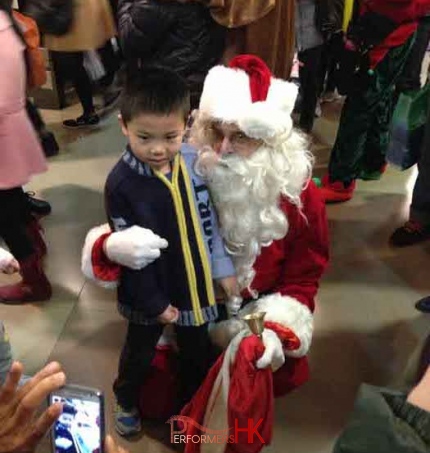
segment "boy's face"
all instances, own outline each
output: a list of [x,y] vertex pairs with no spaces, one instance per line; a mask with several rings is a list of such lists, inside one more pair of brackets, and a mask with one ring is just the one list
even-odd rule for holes
[[124,134],[128,139],[132,151],[137,158],[143,162],[148,164],[153,169],[161,172],[165,174],[171,171],[170,163],[180,149],[186,125],[183,116],[181,112],[173,112],[168,115],[159,115],[148,113],[142,113],[138,116],[134,118],[126,124],[119,118],[122,130]]

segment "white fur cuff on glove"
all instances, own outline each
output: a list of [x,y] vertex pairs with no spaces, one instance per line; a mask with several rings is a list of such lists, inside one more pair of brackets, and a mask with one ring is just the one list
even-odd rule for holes
[[262,340],[265,347],[265,351],[260,359],[256,363],[256,367],[260,369],[267,368],[269,365],[274,373],[278,369],[285,363],[285,357],[282,344],[279,338],[275,332],[269,329],[264,329],[262,336]]
[[107,239],[105,245],[105,250],[108,258],[112,261],[123,266],[136,270],[142,269],[160,257],[160,249],[165,249],[168,245],[167,241],[161,238],[150,230],[138,226],[134,226],[125,230],[113,233]]

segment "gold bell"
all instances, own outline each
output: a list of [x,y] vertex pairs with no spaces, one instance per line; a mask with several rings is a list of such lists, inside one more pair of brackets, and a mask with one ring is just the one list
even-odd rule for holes
[[264,328],[264,318],[266,314],[266,312],[256,312],[248,315],[246,315],[242,318],[247,324],[252,333],[256,335],[261,339]]

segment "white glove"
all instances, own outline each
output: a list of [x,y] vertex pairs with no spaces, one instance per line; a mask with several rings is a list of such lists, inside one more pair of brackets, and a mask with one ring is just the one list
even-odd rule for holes
[[140,270],[160,257],[160,249],[164,249],[168,247],[168,242],[164,239],[155,234],[150,230],[138,226],[134,226],[125,230],[113,233],[107,239],[105,245],[105,252],[108,258],[112,261],[123,266],[136,270]]
[[15,272],[18,272],[20,268],[19,264],[12,254],[2,248],[0,248],[0,272],[11,274]]
[[237,316],[242,304],[243,300],[241,297],[233,296],[226,302],[226,306],[228,317],[229,318],[231,318]]
[[280,368],[285,362],[285,357],[282,344],[279,338],[273,330],[269,329],[265,329],[262,334],[262,340],[265,347],[265,351],[261,358],[256,362],[256,368],[263,369],[271,366],[273,372]]

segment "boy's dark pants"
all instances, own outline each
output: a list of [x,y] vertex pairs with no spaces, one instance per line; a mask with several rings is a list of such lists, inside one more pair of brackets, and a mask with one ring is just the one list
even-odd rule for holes
[[389,129],[395,102],[395,85],[407,59],[414,40],[411,38],[404,44],[390,50],[383,60],[377,66],[372,77],[365,75],[356,84],[364,84],[348,96],[342,111],[336,141],[332,150],[329,167],[329,176],[331,181],[340,181],[347,184],[353,180],[358,179],[363,171],[368,172],[378,171],[385,163],[385,156],[389,141]]
[[[114,384],[114,390],[118,402],[124,409],[130,409],[137,406],[140,388],[148,374],[155,352],[155,348],[163,330],[163,325],[141,325],[129,323],[126,342],[121,354],[118,376]],[[213,346],[208,335],[208,324],[199,327],[191,326],[175,326],[179,355],[179,364],[178,377],[180,385],[179,403],[183,406],[191,399],[205,378],[216,357]]]

